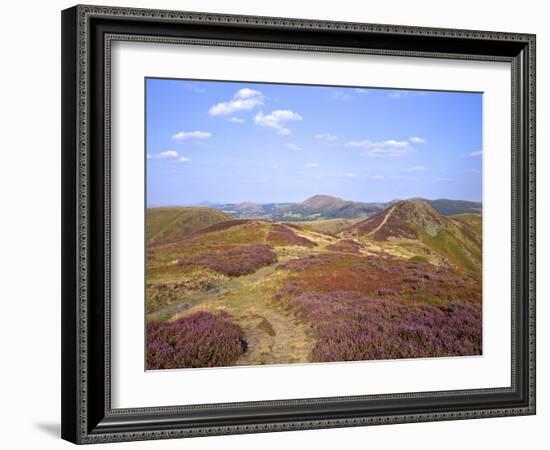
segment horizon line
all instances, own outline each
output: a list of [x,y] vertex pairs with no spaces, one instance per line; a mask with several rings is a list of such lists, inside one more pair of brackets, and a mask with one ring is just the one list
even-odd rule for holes
[[248,200],[236,201],[212,201],[206,200],[196,203],[180,203],[158,204],[146,205],[147,208],[174,207],[208,207],[208,204],[215,205],[237,205],[245,203],[250,203],[259,205],[276,204],[297,204],[302,203],[313,197],[322,196],[331,197],[335,199],[357,203],[378,204],[384,205],[392,202],[418,199],[430,201],[444,200],[453,201],[460,201],[483,204],[482,200],[469,200],[454,198],[446,198],[444,197],[432,198],[416,196],[403,198],[397,198],[387,201],[376,201],[354,200],[350,200],[325,194],[316,194],[301,201],[276,201],[260,202]]

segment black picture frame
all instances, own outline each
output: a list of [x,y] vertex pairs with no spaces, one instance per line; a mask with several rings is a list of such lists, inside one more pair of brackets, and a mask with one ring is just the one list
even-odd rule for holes
[[[62,438],[78,444],[121,441],[322,428],[535,414],[535,35],[523,34],[294,19],[227,15],[78,5],[62,12]],[[246,403],[119,409],[111,409],[110,374],[110,139],[109,105],[110,97],[110,43],[114,40],[139,40],[162,43],[193,42],[199,45],[220,45],[303,50],[497,61],[508,61],[512,68],[512,193],[512,382],[510,387],[468,390],[250,402]]]

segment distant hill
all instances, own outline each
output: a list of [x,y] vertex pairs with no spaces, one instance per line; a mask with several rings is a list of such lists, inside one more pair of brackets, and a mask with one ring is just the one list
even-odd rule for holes
[[[396,200],[386,203],[371,202],[367,203],[347,200],[332,196],[319,194],[311,197],[300,203],[273,203],[261,204],[250,202],[246,202],[231,204],[210,204],[212,208],[220,210],[230,215],[236,219],[261,219],[279,221],[305,221],[335,219],[359,219],[374,215],[385,208],[404,200]],[[430,204],[436,211],[445,216],[460,214],[481,214],[482,206],[479,202],[443,199],[432,200],[420,199],[408,199],[412,200],[422,200]]]
[[[405,200],[423,200],[430,204],[431,206],[441,214],[445,216],[460,214],[482,214],[482,203],[469,201],[460,200],[440,199],[432,200],[420,198],[411,198]],[[385,208],[406,199],[395,199],[384,204]]]
[[193,233],[212,225],[232,219],[232,217],[214,208],[200,207],[161,207],[147,209],[147,232],[147,245],[152,244],[175,241],[179,240]]
[[371,215],[383,209],[383,207],[377,204],[366,203],[343,200],[343,199],[326,195],[316,195],[309,198],[299,205],[304,211],[312,213],[318,213],[327,218],[356,218]]
[[342,219],[352,219],[363,218],[373,214],[383,209],[383,204],[366,203],[350,201],[327,195],[316,195],[300,203],[276,203],[260,204],[249,202],[245,202],[234,204],[217,204],[212,206],[238,219],[261,219],[281,221],[303,221],[320,220],[341,218]]
[[441,214],[445,216],[460,214],[482,214],[482,204],[479,202],[475,202],[459,200],[438,199],[436,200],[428,200],[428,203]]
[[261,214],[263,213],[263,209],[262,205],[256,203],[250,202],[242,202],[242,203],[235,205],[234,208],[236,211],[251,214]]
[[394,241],[398,242],[413,241],[418,241],[432,250],[446,257],[460,267],[474,271],[479,271],[481,260],[481,221],[474,217],[459,216],[455,219],[443,216],[425,200],[419,199],[399,201],[380,212],[347,228],[346,230],[359,236],[377,241]]

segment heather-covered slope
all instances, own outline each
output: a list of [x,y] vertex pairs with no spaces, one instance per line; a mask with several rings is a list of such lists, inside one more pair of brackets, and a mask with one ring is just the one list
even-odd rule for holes
[[382,241],[392,238],[396,238],[419,239],[421,231],[431,236],[437,235],[439,231],[447,226],[448,221],[428,204],[425,200],[406,200],[398,202],[375,215],[353,225],[351,229],[355,231],[361,236],[368,236],[375,240]]
[[353,225],[346,230],[365,239],[381,242],[401,243],[406,245],[411,243],[406,241],[417,241],[425,247],[448,259],[458,266],[473,271],[479,271],[481,263],[481,240],[480,223],[474,218],[461,216],[457,218],[446,217],[437,212],[427,201],[417,199],[401,201],[396,203],[377,214]]
[[[367,219],[339,219],[290,222],[253,219],[235,219],[219,221],[206,226],[201,216],[206,208],[187,209],[200,217],[187,219],[201,226],[177,239],[150,243],[147,247],[147,277],[146,300],[148,331],[148,368],[201,367],[239,365],[479,355],[482,343],[481,312],[481,215],[465,214],[445,217],[423,200],[399,201]],[[158,230],[170,229],[177,217],[167,213],[156,217]],[[315,208],[327,207],[326,198],[316,198]]]

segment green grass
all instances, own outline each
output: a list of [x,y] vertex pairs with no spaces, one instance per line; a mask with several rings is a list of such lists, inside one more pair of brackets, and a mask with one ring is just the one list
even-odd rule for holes
[[189,245],[194,245],[196,244],[202,246],[217,245],[261,244],[265,242],[270,226],[269,222],[254,221],[235,226],[225,230],[218,231],[214,231],[192,237],[189,241]]
[[452,233],[447,230],[441,230],[437,235],[433,237],[423,233],[422,239],[428,246],[437,252],[447,257],[455,264],[460,267],[473,272],[479,272],[480,267],[473,262],[465,253],[465,247]]
[[448,216],[448,218],[461,221],[472,225],[476,225],[481,226],[482,218],[483,217],[479,214],[471,213],[465,213],[461,214],[457,214]]
[[148,208],[146,220],[147,240],[147,245],[179,240],[195,232],[214,224],[233,219],[228,215],[215,209],[203,207],[162,207],[160,208]]
[[357,222],[362,219],[352,219],[339,218],[335,219],[331,219],[297,222],[293,222],[293,223],[302,227],[305,229],[323,233],[336,234],[353,224]]
[[457,215],[449,216],[449,218],[456,223],[469,238],[477,242],[479,246],[481,246],[482,240],[482,219],[481,215],[477,214],[461,214]]
[[417,255],[410,258],[409,259],[410,262],[417,262],[428,263],[429,261],[430,260],[426,257],[421,255]]

